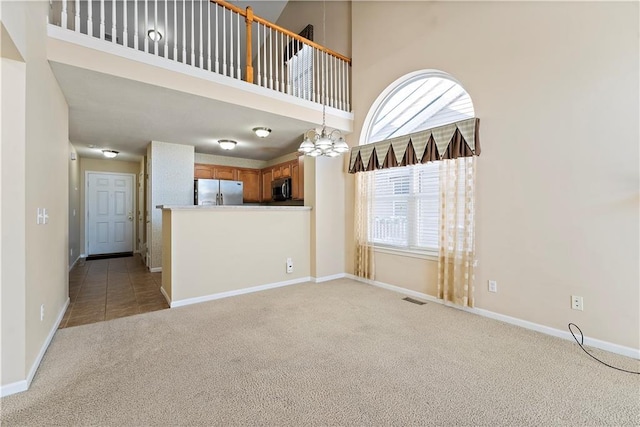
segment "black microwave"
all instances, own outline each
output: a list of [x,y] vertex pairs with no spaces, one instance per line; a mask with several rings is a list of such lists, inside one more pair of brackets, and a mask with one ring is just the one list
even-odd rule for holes
[[288,200],[292,198],[291,189],[291,178],[280,178],[272,181],[272,201],[281,201]]

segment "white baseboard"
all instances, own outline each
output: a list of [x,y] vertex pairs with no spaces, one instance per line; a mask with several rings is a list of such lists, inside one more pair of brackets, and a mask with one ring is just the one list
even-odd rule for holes
[[2,386],[0,389],[0,397],[2,397],[28,390],[40,364],[53,338],[70,303],[70,299],[68,297],[62,309],[59,313],[55,322],[40,350],[29,371],[27,378],[24,380]]
[[331,276],[315,277],[311,277],[310,280],[311,281],[315,283],[320,283],[324,282],[338,279],[347,277],[345,273],[338,273],[340,274],[329,275]]
[[152,267],[154,268],[149,268],[149,270],[151,273],[162,272],[162,267]]
[[80,254],[73,262],[69,268],[68,272],[69,271],[71,271],[78,261],[82,256]]
[[88,256],[85,254],[80,254],[80,258],[85,258]]
[[[430,295],[418,292],[381,282],[362,278],[349,274],[345,274],[345,277],[368,284],[400,293],[425,300],[441,304],[467,312],[507,323],[567,340],[574,341],[574,339],[570,332],[561,330],[521,319],[505,315],[476,307],[472,308],[460,306],[446,302]],[[588,337],[584,337],[584,345],[597,348],[617,354],[636,359],[640,359],[640,349],[636,349]]]
[[235,296],[250,293],[286,286],[307,282],[309,282],[311,278],[307,276],[301,278],[285,281],[251,287],[208,295],[200,297],[191,298],[180,300],[170,302],[170,307],[173,308],[203,302]]
[[168,304],[171,306],[171,300],[163,287],[161,285],[160,290],[162,294],[165,298]]

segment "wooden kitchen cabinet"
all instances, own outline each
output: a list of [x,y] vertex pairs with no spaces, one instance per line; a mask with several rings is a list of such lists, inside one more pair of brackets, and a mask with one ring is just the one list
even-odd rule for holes
[[217,166],[213,166],[213,179],[230,180],[238,180],[238,168],[226,166],[219,166],[215,165]]
[[292,200],[304,200],[304,156],[300,156],[297,160],[292,161],[290,165],[291,169],[292,185]]
[[272,169],[263,169],[262,172],[262,202],[270,202],[272,199],[272,193],[271,185],[273,177]]
[[292,163],[290,162],[291,163],[286,163],[281,165],[280,168],[281,172],[281,176],[284,178],[285,177],[290,177],[292,176],[292,172],[291,167],[292,167]]
[[243,199],[245,203],[256,203],[261,201],[261,191],[260,193],[261,175],[260,170],[256,169],[238,169],[237,174],[238,180],[243,182]]
[[212,165],[204,164],[195,164],[194,169],[194,178],[197,179],[212,179],[213,177],[213,169]]

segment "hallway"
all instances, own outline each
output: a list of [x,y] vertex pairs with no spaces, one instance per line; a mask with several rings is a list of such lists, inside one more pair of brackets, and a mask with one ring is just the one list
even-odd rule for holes
[[168,303],[160,291],[161,281],[161,273],[149,273],[138,254],[131,257],[87,261],[83,259],[79,260],[69,274],[69,292],[70,304],[58,328],[63,328],[87,324],[169,308]]

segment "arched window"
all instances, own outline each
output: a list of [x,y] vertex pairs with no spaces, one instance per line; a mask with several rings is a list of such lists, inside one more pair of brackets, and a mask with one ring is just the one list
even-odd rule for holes
[[[440,173],[441,161],[424,161],[419,153],[417,161],[407,162],[410,166],[378,169],[373,172],[374,190],[368,202],[368,241],[378,247],[415,251],[436,255],[440,247],[441,203]],[[384,141],[453,123],[457,123],[475,117],[473,105],[470,96],[458,82],[446,73],[430,70],[423,70],[402,77],[391,85],[380,95],[367,116],[360,141],[361,145]],[[387,159],[378,158],[380,163]],[[464,202],[459,207],[464,209]]]

